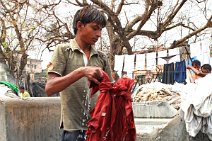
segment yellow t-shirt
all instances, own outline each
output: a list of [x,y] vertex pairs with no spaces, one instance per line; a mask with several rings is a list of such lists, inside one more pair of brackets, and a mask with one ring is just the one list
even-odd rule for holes
[[23,92],[25,93],[21,93],[20,91],[20,97],[30,97],[30,94],[26,91]]

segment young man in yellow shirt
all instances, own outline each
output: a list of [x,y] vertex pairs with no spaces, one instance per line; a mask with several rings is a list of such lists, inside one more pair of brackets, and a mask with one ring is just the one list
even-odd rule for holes
[[20,97],[30,97],[30,94],[25,90],[26,89],[22,86],[19,87],[20,92],[20,94],[19,92]]

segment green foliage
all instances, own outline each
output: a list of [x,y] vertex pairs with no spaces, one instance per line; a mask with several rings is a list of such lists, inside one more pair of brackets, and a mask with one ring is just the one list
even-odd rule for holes
[[2,45],[4,49],[7,49],[9,46],[10,45],[6,42],[2,42]]

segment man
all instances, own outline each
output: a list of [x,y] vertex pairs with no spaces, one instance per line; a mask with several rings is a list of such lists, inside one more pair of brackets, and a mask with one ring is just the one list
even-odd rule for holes
[[194,80],[195,80],[199,78],[201,78],[205,76],[210,73],[211,73],[211,65],[209,64],[204,64],[203,66],[202,64],[200,71],[199,68],[201,67],[187,66],[187,68],[192,70],[194,73],[194,78],[193,76]]
[[30,97],[30,94],[25,90],[24,86],[20,86],[19,88],[20,92],[19,95],[21,98],[24,97]]
[[92,107],[95,103],[95,97],[94,100],[90,97],[90,90],[89,85],[94,83],[99,84],[102,76],[102,69],[106,72],[112,80],[111,74],[111,70],[106,56],[101,52],[96,50],[93,46],[101,35],[102,28],[106,27],[106,19],[102,12],[96,9],[91,6],[87,6],[77,11],[74,17],[73,25],[74,33],[76,34],[75,39],[73,39],[67,44],[63,44],[55,48],[52,60],[48,68],[48,78],[45,90],[49,96],[55,93],[60,92],[61,105],[61,127],[63,130],[62,141],[85,141],[85,132],[87,128],[86,124],[90,117],[89,113]]
[[195,60],[193,61],[192,62],[192,66],[187,66],[186,68],[193,71],[194,72],[191,77],[192,77],[192,82],[199,78],[200,78],[202,77],[198,75],[199,71],[200,73],[201,63],[199,60]]
[[201,66],[201,71],[199,75],[201,75],[203,77],[210,73],[211,73],[211,65],[209,64],[205,64]]

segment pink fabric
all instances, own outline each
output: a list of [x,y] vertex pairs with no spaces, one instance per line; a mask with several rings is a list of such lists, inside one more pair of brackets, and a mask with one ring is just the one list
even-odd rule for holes
[[116,83],[112,84],[108,76],[104,71],[103,74],[103,79],[101,83],[100,84],[93,87],[92,96],[96,91],[100,90],[100,94],[97,101],[95,108],[91,111],[91,115],[92,117],[88,122],[88,128],[86,132],[87,137],[85,141],[135,141],[136,139],[136,132],[134,122],[134,118],[132,108],[131,90],[134,83],[134,80],[127,78],[123,78],[119,79]]

